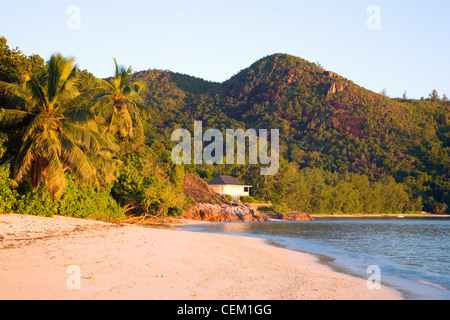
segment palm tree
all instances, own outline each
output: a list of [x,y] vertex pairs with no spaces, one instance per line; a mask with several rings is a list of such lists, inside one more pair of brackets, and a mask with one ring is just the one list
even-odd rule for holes
[[138,82],[131,83],[132,71],[131,67],[127,68],[123,66],[118,66],[116,59],[114,59],[115,69],[115,75],[109,81],[101,80],[98,81],[100,87],[104,88],[104,92],[98,100],[93,109],[95,113],[103,119],[108,131],[118,135],[122,139],[132,139],[134,135],[133,132],[133,120],[138,126],[143,127],[139,113],[138,106],[142,101],[140,94],[143,86]]
[[24,106],[22,110],[14,109],[3,109],[0,118],[0,127],[13,127],[19,129],[21,138],[14,162],[13,176],[18,185],[26,176],[30,177],[31,185],[35,190],[41,186],[46,186],[55,200],[59,198],[63,193],[67,184],[64,172],[69,172],[80,182],[84,181],[92,183],[97,186],[102,182],[111,180],[115,178],[115,171],[111,166],[115,145],[101,134],[92,114],[89,110],[91,101],[103,90],[97,88],[80,94],[75,89],[77,67],[73,58],[65,58],[58,54],[52,55],[47,65],[30,76],[24,76],[22,84],[13,84],[0,82],[0,90],[8,92],[23,102]]

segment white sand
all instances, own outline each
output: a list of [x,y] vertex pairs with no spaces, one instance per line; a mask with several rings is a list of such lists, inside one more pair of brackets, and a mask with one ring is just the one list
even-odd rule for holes
[[[219,299],[247,300],[300,299],[402,299],[397,292],[384,286],[379,290],[368,290],[365,280],[338,273],[317,262],[311,255],[272,246],[259,239],[132,226],[122,226],[101,222],[60,217],[49,218],[15,215],[0,215],[0,299],[166,299],[170,300]],[[69,289],[66,282],[75,275],[67,273],[68,266],[77,266],[81,272],[81,289]]]

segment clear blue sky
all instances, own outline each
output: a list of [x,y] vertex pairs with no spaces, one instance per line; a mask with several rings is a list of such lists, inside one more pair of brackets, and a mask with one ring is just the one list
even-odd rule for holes
[[[287,53],[315,62],[320,62],[326,69],[334,71],[360,85],[376,92],[386,89],[391,97],[401,96],[405,90],[410,98],[427,97],[434,88],[450,97],[450,0],[413,1],[401,0],[388,1],[380,0],[319,0],[315,1],[217,0],[163,1],[123,0],[83,1],[79,0],[41,1],[2,1],[0,8],[0,35],[5,36],[11,48],[17,46],[27,55],[35,53],[46,59],[53,53],[59,52],[67,56],[75,56],[80,67],[91,71],[98,77],[107,77],[113,73],[113,56],[122,64],[131,65],[135,71],[157,68],[184,73],[221,83],[264,56],[275,53]],[[371,4],[380,8],[380,29],[370,30],[366,23],[371,15],[366,11]],[[80,29],[68,29],[67,20],[72,16],[66,11],[71,4],[80,8]]]

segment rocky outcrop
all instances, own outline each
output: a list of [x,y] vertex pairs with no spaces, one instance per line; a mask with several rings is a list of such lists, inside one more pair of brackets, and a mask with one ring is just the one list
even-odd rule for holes
[[307,214],[306,213],[296,212],[292,212],[294,213],[286,214],[284,215],[279,213],[275,213],[269,214],[267,215],[270,220],[274,220],[291,221],[310,221],[315,220]]
[[258,222],[275,220],[290,221],[309,221],[314,220],[306,213],[295,212],[285,215],[277,213],[266,214],[262,214],[257,211],[249,204],[236,204],[236,203],[225,205],[227,204],[210,204],[202,203],[184,213],[183,217],[187,219],[212,222]]
[[338,92],[342,92],[345,88],[343,85],[335,83],[332,83],[330,86],[330,87],[327,92],[327,96],[328,95]]
[[336,73],[331,71],[324,71],[323,74],[324,75],[328,77],[333,78],[342,79],[342,77]]
[[298,212],[294,212],[283,216],[282,220],[291,221],[310,221],[315,220],[307,214],[305,213]]
[[263,221],[267,221],[270,219],[265,215],[259,214],[252,206],[245,204],[215,204],[199,203],[197,206],[185,212],[183,216],[187,219],[214,222],[244,222]]
[[223,196],[218,194],[202,179],[194,174],[188,173],[184,175],[183,187],[182,185],[184,195],[192,199],[197,203],[223,204],[229,204],[229,201]]

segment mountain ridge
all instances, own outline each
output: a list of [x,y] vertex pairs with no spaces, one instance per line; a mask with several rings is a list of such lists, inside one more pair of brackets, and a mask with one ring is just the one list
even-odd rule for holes
[[[362,87],[330,70],[326,70],[314,63],[288,54],[273,54],[260,59],[222,83],[212,83],[202,79],[169,71],[152,70],[135,74],[135,78],[146,82],[148,90],[145,94],[145,102],[148,106],[149,138],[168,140],[174,129],[180,127],[192,129],[193,120],[202,120],[205,127],[223,130],[229,128],[280,129],[280,152],[283,157],[298,164],[300,168],[309,167],[319,167],[330,171],[351,172],[367,175],[373,179],[379,179],[386,176],[393,176],[398,182],[407,183],[411,190],[433,190],[425,198],[448,203],[448,185],[444,182],[449,173],[447,161],[449,157],[448,132],[449,102],[442,100],[437,101],[405,99],[392,99]],[[437,160],[433,165],[427,164],[430,157]]]

